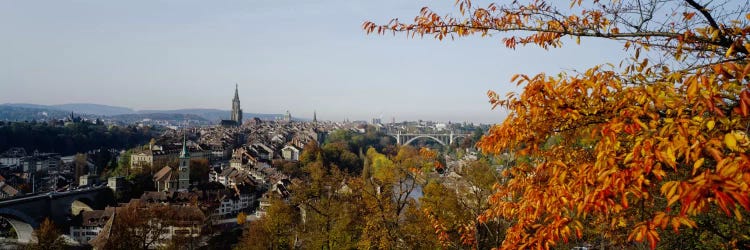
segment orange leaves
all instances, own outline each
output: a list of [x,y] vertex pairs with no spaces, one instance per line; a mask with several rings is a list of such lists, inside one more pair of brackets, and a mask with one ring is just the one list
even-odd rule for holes
[[697,94],[699,89],[699,86],[695,78],[691,78],[693,79],[689,79],[689,80],[687,83],[688,88],[687,89],[687,96],[689,100],[691,100],[696,97]]
[[683,20],[687,21],[691,19],[692,19],[693,16],[695,16],[695,12],[686,12],[684,13],[683,14]]
[[503,42],[505,46],[506,47],[511,49],[515,49],[517,43],[514,36],[513,36],[509,38],[503,38]]
[[[676,12],[657,19],[660,23],[648,20],[638,28],[620,20],[642,20],[642,14],[595,2],[585,6],[578,0],[571,1],[571,9],[565,10],[540,1],[516,1],[506,4],[491,4],[484,8],[472,6],[470,0],[458,0],[456,4],[461,18],[438,14],[425,7],[410,25],[394,20],[385,25],[363,24],[365,32],[382,34],[389,30],[444,38],[449,36],[498,35],[506,48],[530,45],[546,48],[562,46],[562,37],[592,37],[621,41],[626,51],[633,54],[616,68],[595,67],[572,74],[546,75],[514,75],[510,81],[525,88],[521,94],[509,93],[503,97],[489,90],[488,95],[491,106],[505,108],[509,114],[501,124],[493,126],[477,145],[486,153],[511,153],[517,158],[516,164],[502,173],[508,181],[497,185],[496,192],[490,199],[491,207],[480,219],[506,218],[514,222],[506,235],[504,248],[546,248],[575,233],[579,238],[583,234],[579,219],[591,218],[611,230],[625,226],[630,241],[648,242],[653,249],[660,239],[657,228],[696,227],[691,217],[717,210],[740,219],[739,209],[750,210],[750,139],[747,134],[750,121],[749,63],[746,58],[750,45],[745,39],[750,30],[746,22],[718,23],[722,31],[698,21],[697,9]],[[636,210],[637,204],[648,207],[647,212]],[[685,64],[692,68],[674,68]]]
[[449,245],[450,243],[450,236],[448,235],[446,226],[445,226],[429,209],[425,208],[421,211],[425,214],[434,230],[435,235],[437,235],[438,239],[439,242],[445,247]]
[[[690,228],[693,228],[697,226],[694,221],[684,216],[671,216],[666,213],[662,212],[656,212],[651,221],[649,226],[653,225],[654,227],[658,227],[662,229],[666,229],[666,227],[671,225],[674,232],[678,232],[679,228],[682,226],[686,226]],[[638,230],[643,230],[642,228]]]
[[[750,209],[750,156],[744,155],[750,148],[750,140],[743,130],[750,121],[740,115],[725,117],[718,113],[733,104],[740,104],[743,97],[750,101],[750,93],[733,81],[726,81],[727,76],[733,77],[746,67],[724,65],[710,74],[703,71],[696,73],[674,72],[661,75],[647,69],[647,62],[642,61],[633,69],[642,72],[639,80],[662,76],[666,80],[643,85],[623,85],[619,83],[633,80],[597,67],[590,69],[579,75],[551,77],[543,74],[533,76],[515,75],[510,81],[525,86],[524,93],[492,102],[503,103],[511,112],[503,123],[494,127],[478,145],[487,152],[514,152],[531,160],[507,170],[505,176],[513,178],[498,188],[498,195],[491,199],[492,208],[483,218],[499,217],[519,220],[508,232],[506,247],[524,245],[543,248],[560,240],[566,235],[581,234],[574,226],[564,231],[564,227],[554,222],[572,213],[575,218],[614,218],[607,225],[614,230],[623,226],[630,231],[629,240],[642,241],[654,247],[661,238],[657,229],[671,226],[676,232],[681,227],[696,227],[691,217],[705,212],[715,204],[722,212],[740,218],[737,208]],[[666,201],[655,207],[654,214],[646,214],[643,220],[623,216],[630,213],[638,213],[634,204],[659,204],[656,200]],[[550,136],[563,138],[553,147],[541,147]],[[587,144],[580,145],[581,138],[590,138]]]
[[680,183],[676,181],[670,181],[664,183],[661,188],[661,193],[666,196],[665,197],[668,201],[667,206],[670,206],[676,202],[680,199],[680,196],[678,192],[677,194],[678,188],[679,190]]
[[656,225],[651,222],[644,222],[638,224],[628,237],[628,240],[639,242],[643,242],[644,240],[648,241],[649,245],[651,249],[656,249],[656,244],[660,239],[660,238],[656,229]]

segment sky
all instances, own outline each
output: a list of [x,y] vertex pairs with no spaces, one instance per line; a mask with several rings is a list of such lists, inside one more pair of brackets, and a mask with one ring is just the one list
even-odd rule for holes
[[[315,110],[319,120],[367,120],[380,117],[385,121],[426,120],[462,122],[500,123],[507,113],[501,110],[492,110],[485,93],[490,89],[502,94],[523,90],[509,82],[513,74],[557,73],[564,70],[581,69],[608,62],[619,62],[624,53],[620,44],[608,41],[582,40],[581,46],[569,41],[562,49],[545,50],[535,47],[523,47],[513,50],[503,47],[500,37],[475,37],[438,41],[431,38],[409,38],[403,35],[367,35],[360,26],[366,20],[384,24],[393,17],[405,21],[413,20],[423,5],[441,13],[453,10],[453,0],[439,1],[384,0],[374,1],[336,0],[319,1],[263,0],[241,1],[142,0],[124,1],[28,1],[0,0],[0,103],[28,103],[43,104],[92,103],[126,107],[138,110],[200,108],[230,109],[235,85],[238,84],[242,108],[246,113],[283,113],[289,110],[293,116],[311,118]],[[481,0],[474,4],[486,5]]]

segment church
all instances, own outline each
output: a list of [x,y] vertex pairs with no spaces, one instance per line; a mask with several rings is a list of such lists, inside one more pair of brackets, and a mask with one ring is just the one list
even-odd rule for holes
[[190,172],[190,155],[187,149],[185,136],[183,133],[183,141],[182,150],[179,155],[179,165],[176,169],[169,166],[164,167],[153,176],[153,180],[158,191],[188,191],[190,184],[189,180]]
[[240,107],[240,102],[238,94],[238,86],[236,85],[234,96],[232,103],[231,119],[229,120],[221,120],[221,126],[226,127],[230,127],[241,126],[242,124],[242,110]]

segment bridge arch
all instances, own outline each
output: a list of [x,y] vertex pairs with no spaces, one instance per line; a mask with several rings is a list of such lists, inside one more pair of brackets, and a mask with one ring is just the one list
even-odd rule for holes
[[0,208],[0,217],[1,217],[10,223],[10,224],[15,231],[17,236],[18,243],[31,243],[33,236],[33,230],[34,226],[38,227],[37,222],[29,216],[22,212],[12,209]]
[[438,138],[430,135],[419,135],[417,136],[412,138],[406,141],[403,145],[408,145],[412,142],[420,138],[426,138],[431,139],[437,142],[443,146],[444,146],[447,144]]
[[70,205],[70,211],[73,216],[75,216],[79,214],[84,211],[93,211],[92,205],[95,204],[90,198],[86,197],[79,197],[79,198],[72,201]]
[[399,135],[396,135],[389,133],[384,134],[388,137],[393,138],[393,142],[396,142],[394,143],[399,144],[400,140]]

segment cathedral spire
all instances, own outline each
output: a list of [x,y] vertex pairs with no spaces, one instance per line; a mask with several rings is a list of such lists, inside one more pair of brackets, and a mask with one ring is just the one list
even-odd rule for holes
[[236,84],[235,89],[234,99],[232,101],[232,105],[231,120],[235,122],[233,123],[237,126],[241,126],[242,122],[242,110],[240,106],[240,102],[238,92],[238,84]]

